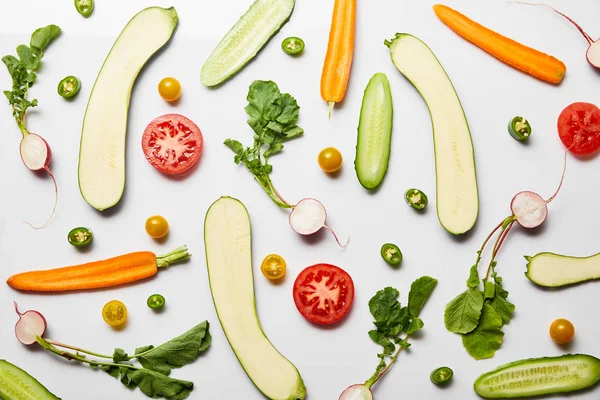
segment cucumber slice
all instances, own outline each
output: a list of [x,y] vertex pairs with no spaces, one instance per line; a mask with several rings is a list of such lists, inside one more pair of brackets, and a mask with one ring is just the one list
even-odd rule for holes
[[125,184],[125,143],[128,113],[131,91],[139,72],[153,54],[169,41],[178,22],[177,12],[172,8],[149,7],[143,10],[133,17],[123,30],[112,47],[102,66],[90,95],[83,122],[80,147],[78,175],[81,194],[87,203],[99,210],[107,209],[117,204],[122,196]]
[[465,233],[473,227],[477,219],[479,207],[474,151],[470,132],[462,106],[454,88],[444,69],[429,47],[419,39],[409,34],[396,34],[395,38],[384,43],[390,48],[392,61],[398,69],[417,89],[425,101],[429,109],[432,122],[436,172],[437,203],[436,203],[438,218],[442,226],[449,232],[456,235]]
[[592,280],[600,279],[600,253],[586,257],[578,257],[561,255],[548,252],[543,252],[531,257],[526,255],[527,265],[527,271],[525,274],[528,279],[538,285],[546,287],[558,287],[565,286]]
[[387,76],[382,73],[376,73],[371,78],[365,90],[363,98],[358,129],[358,135],[356,151],[355,168],[358,179],[362,186],[370,190],[380,185],[386,173],[391,149],[391,142],[393,118],[393,108],[391,91]]
[[256,312],[252,266],[250,218],[245,207],[239,200],[228,197],[222,197],[211,205],[206,215],[204,235],[209,282],[214,303],[221,326],[237,358],[251,380],[266,397],[273,400],[303,400],[306,395],[306,390],[302,379],[295,366],[277,351],[265,335],[262,329]]
[[0,360],[0,399],[7,400],[59,400],[61,399],[50,392],[37,380],[25,371],[5,360]]
[[294,8],[295,0],[256,0],[246,12],[222,39],[202,66],[201,73],[201,82],[208,87],[215,86],[227,80],[241,70],[248,62],[254,58],[263,47],[281,28],[289,20]]
[[534,358],[514,362],[501,366],[495,370],[482,375],[474,382],[474,388],[477,394],[485,398],[499,398],[503,399],[529,397],[571,392],[591,387],[600,380],[600,360],[590,355],[576,354],[553,357]]

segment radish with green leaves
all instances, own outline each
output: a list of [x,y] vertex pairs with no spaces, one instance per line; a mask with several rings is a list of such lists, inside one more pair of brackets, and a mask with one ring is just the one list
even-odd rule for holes
[[244,147],[241,142],[231,139],[225,140],[224,144],[235,153],[234,162],[238,164],[243,163],[254,175],[255,180],[259,183],[275,204],[284,209],[292,209],[289,218],[289,224],[294,231],[301,235],[311,235],[324,228],[330,231],[339,245],[344,248],[348,243],[342,244],[333,230],[326,223],[327,212],[322,203],[313,198],[304,198],[294,205],[285,201],[275,188],[270,178],[272,166],[269,162],[270,157],[280,152],[284,147],[283,143],[302,135],[304,131],[296,124],[299,114],[299,107],[295,99],[289,94],[280,92],[278,87],[273,81],[254,81],[250,86],[247,98],[249,103],[245,109],[249,117],[248,123],[254,131],[254,143],[252,147]]
[[550,9],[561,16],[565,18],[576,27],[579,31],[585,38],[589,45],[586,55],[587,61],[594,67],[600,69],[600,39],[593,40],[591,36],[584,31],[581,26],[568,16],[549,5],[542,3],[534,3],[518,1],[513,1],[510,3],[515,3],[529,5],[546,7]]
[[[461,335],[463,344],[469,354],[476,359],[492,358],[501,345],[505,333],[500,329],[509,322],[515,309],[515,305],[508,300],[509,292],[504,289],[502,279],[495,270],[497,255],[508,234],[516,221],[523,228],[532,229],[538,227],[546,220],[548,213],[547,205],[555,199],[562,186],[566,169],[566,160],[567,152],[565,152],[564,167],[560,183],[556,191],[547,201],[538,194],[531,191],[523,191],[514,196],[510,206],[512,214],[499,223],[487,237],[478,252],[476,262],[471,268],[466,291],[460,294],[447,304],[444,319],[447,330]],[[485,277],[481,280],[478,271],[479,263],[486,245],[498,230],[501,230],[495,241]]]
[[41,60],[48,45],[61,34],[61,29],[55,25],[49,25],[38,29],[32,34],[29,46],[21,44],[16,49],[19,58],[12,55],[7,55],[2,58],[3,63],[5,64],[12,79],[12,90],[3,91],[12,108],[14,118],[22,134],[20,149],[21,158],[26,167],[33,171],[42,171],[47,172],[54,184],[55,198],[51,215],[42,226],[36,227],[27,222],[31,226],[36,229],[45,227],[50,221],[55,212],[58,198],[57,184],[54,176],[49,167],[52,153],[48,143],[40,136],[27,130],[25,119],[27,109],[38,105],[37,99],[27,100],[27,92],[36,80],[37,76],[35,72],[41,67]]

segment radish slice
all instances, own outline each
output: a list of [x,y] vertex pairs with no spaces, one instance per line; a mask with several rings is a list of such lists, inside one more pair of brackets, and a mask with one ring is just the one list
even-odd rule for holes
[[514,196],[510,207],[518,223],[525,228],[536,228],[544,222],[548,213],[547,202],[539,194],[529,191],[523,191]]
[[311,198],[304,198],[293,207],[289,217],[289,223],[293,230],[299,234],[304,235],[311,235],[323,228],[328,229],[333,235],[338,244],[342,247],[346,247],[349,241],[349,239],[343,246],[335,233],[326,223],[327,214],[324,206],[318,200]]
[[33,310],[29,310],[24,313],[20,313],[16,302],[14,302],[15,311],[20,316],[15,326],[15,335],[20,342],[26,345],[30,345],[36,342],[36,337],[42,337],[46,330],[46,321],[42,314]]
[[369,388],[362,384],[357,384],[349,387],[340,395],[339,400],[373,400],[373,395]]

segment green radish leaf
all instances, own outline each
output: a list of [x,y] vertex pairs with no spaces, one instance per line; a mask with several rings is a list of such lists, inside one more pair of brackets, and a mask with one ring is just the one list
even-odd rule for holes
[[436,286],[438,281],[435,279],[427,276],[423,276],[412,283],[409,294],[408,299],[408,307],[411,317],[418,317],[424,305],[429,298]]
[[475,289],[479,287],[480,281],[480,280],[478,272],[478,263],[476,263],[476,264],[472,266],[470,270],[470,274],[469,278],[467,282],[467,287],[471,289]]
[[485,299],[490,299],[494,298],[495,294],[496,284],[490,281],[487,281],[485,284],[485,288],[484,295]]
[[424,323],[420,318],[416,317],[414,317],[411,321],[409,325],[406,330],[405,329],[406,334],[410,335],[424,327]]
[[119,348],[117,348],[114,350],[113,357],[113,361],[116,363],[123,362],[121,361],[126,361],[130,360],[130,358],[124,350]]
[[446,306],[444,318],[446,328],[449,332],[464,334],[473,331],[478,325],[484,302],[483,292],[473,288],[471,288],[457,296]]
[[470,333],[463,335],[462,341],[464,346],[469,354],[474,358],[478,360],[493,357],[495,353],[500,347],[503,340],[504,334],[500,328],[503,326],[502,318],[489,304],[485,304],[483,308],[479,325]]
[[149,397],[153,398],[162,397],[172,400],[181,400],[187,398],[193,389],[193,382],[174,379],[157,372],[145,369],[141,369],[133,371],[130,376],[131,382],[138,386],[141,391]]
[[382,346],[384,351],[383,354],[387,355],[391,355],[395,350],[396,346],[392,341],[383,334],[377,330],[372,330],[368,332],[369,337],[376,343]]
[[44,52],[49,44],[61,34],[61,30],[58,26],[54,25],[50,25],[38,29],[32,34],[30,42],[30,46]]

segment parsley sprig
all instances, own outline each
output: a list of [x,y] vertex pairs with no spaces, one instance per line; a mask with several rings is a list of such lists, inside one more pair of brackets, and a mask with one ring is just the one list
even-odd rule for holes
[[270,178],[273,167],[269,162],[269,158],[283,150],[285,142],[302,135],[304,131],[296,124],[299,116],[299,107],[295,99],[287,93],[281,93],[278,87],[274,82],[257,80],[252,83],[247,96],[248,104],[245,109],[249,117],[248,123],[254,131],[254,144],[250,147],[244,147],[239,141],[231,139],[225,140],[224,144],[235,153],[234,162],[238,164],[243,163],[249,171],[253,173],[255,179],[270,197],[279,207],[286,208],[292,207],[279,195]]
[[32,34],[29,46],[22,44],[16,48],[18,58],[12,55],[7,55],[1,58],[4,64],[5,64],[13,81],[11,90],[3,91],[13,109],[13,115],[20,130],[25,137],[29,132],[26,127],[25,118],[27,109],[38,105],[37,99],[27,100],[27,94],[29,89],[37,79],[37,74],[34,72],[39,69],[44,52],[49,44],[60,35],[61,29],[55,25],[50,25],[38,29]]

